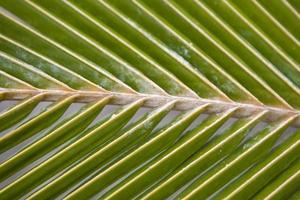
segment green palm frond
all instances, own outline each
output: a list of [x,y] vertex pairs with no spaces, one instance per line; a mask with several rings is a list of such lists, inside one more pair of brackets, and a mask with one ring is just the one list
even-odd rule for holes
[[295,0],[91,0],[0,0],[0,199],[114,199],[119,200],[142,199],[297,199],[300,195],[300,3]]

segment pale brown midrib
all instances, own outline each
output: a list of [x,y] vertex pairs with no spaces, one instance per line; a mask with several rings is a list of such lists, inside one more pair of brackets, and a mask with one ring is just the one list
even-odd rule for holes
[[193,109],[201,105],[209,103],[211,107],[205,112],[210,113],[219,113],[232,108],[237,107],[241,108],[232,116],[239,118],[246,117],[250,117],[254,114],[258,112],[265,111],[270,111],[266,116],[265,121],[271,122],[276,121],[283,117],[286,117],[294,115],[298,115],[297,119],[292,123],[292,126],[300,127],[300,111],[295,109],[287,109],[283,108],[242,103],[234,102],[228,102],[217,100],[198,98],[185,97],[166,95],[168,96],[159,95],[138,93],[136,94],[109,92],[82,91],[76,90],[72,91],[58,90],[41,90],[43,89],[36,90],[10,89],[0,88],[0,93],[4,94],[2,98],[4,100],[22,100],[30,96],[37,95],[44,93],[45,95],[43,101],[57,101],[58,99],[77,94],[80,96],[74,101],[79,102],[92,102],[98,100],[107,96],[113,96],[111,104],[121,105],[125,105],[142,98],[147,98],[144,104],[145,107],[150,107],[154,108],[164,104],[168,102],[176,100],[177,102],[173,109],[184,111]]

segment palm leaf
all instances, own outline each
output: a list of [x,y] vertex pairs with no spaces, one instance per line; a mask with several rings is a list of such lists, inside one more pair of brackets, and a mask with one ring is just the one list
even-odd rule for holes
[[295,0],[249,0],[245,1],[233,0],[88,0],[53,0],[49,1],[33,0],[2,0],[0,14],[0,135],[0,199],[195,199],[298,199],[300,186],[300,131],[300,3]]

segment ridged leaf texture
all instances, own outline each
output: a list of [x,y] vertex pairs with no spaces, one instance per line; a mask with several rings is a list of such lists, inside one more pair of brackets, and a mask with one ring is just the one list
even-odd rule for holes
[[0,0],[0,19],[0,196],[0,200],[25,199],[114,199],[118,200],[147,199],[242,199],[300,199],[300,1],[294,0],[78,0]]

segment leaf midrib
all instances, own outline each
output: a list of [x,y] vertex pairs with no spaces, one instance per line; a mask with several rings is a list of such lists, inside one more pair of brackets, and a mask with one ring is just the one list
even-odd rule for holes
[[[232,108],[237,107],[241,109],[232,116],[239,118],[251,116],[258,112],[269,111],[264,120],[268,122],[272,122],[284,117],[295,115],[300,115],[300,110],[274,107],[263,105],[258,105],[247,103],[229,102],[218,100],[200,98],[186,97],[167,95],[162,95],[138,93],[132,93],[106,92],[74,90],[66,91],[68,90],[44,90],[40,89],[36,90],[12,89],[0,88],[0,98],[2,95],[2,100],[22,100],[30,96],[44,94],[43,101],[56,101],[59,99],[74,95],[78,95],[74,102],[81,102],[86,103],[95,101],[108,96],[113,96],[111,104],[120,105],[125,105],[143,98],[147,98],[143,106],[154,108],[171,101],[177,101],[174,107],[175,110],[185,111],[193,109],[205,104],[209,104],[210,106],[206,113],[219,113]],[[300,127],[300,118],[298,118],[291,124],[296,127]]]

